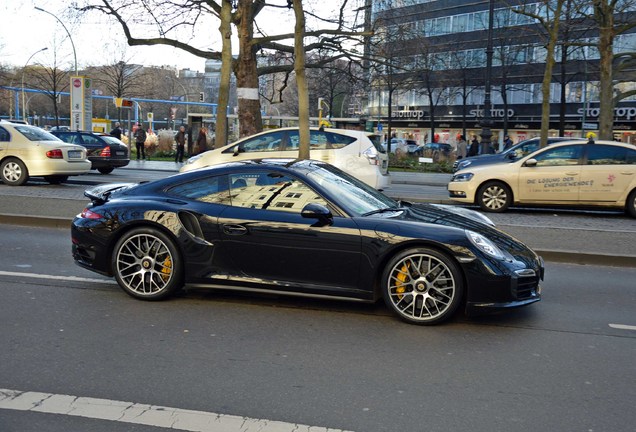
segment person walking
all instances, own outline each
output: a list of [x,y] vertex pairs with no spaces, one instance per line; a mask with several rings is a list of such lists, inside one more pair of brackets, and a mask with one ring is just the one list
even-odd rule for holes
[[467,153],[467,147],[468,145],[464,136],[465,135],[459,135],[459,137],[457,145],[457,159],[461,159],[466,157]]
[[472,135],[472,139],[470,145],[468,149],[467,154],[468,157],[475,156],[479,154],[479,146],[480,144],[478,140],[476,135]]
[[202,153],[206,151],[207,151],[207,129],[203,126],[199,131],[199,132],[196,143],[196,150],[198,153]]
[[504,144],[502,152],[503,151],[508,150],[511,146],[512,148],[513,143],[509,136],[507,135],[505,135],[503,143]]
[[119,122],[115,122],[115,127],[111,130],[110,135],[120,140],[121,140],[122,135],[122,131]]
[[144,160],[146,159],[145,150],[145,142],[147,137],[146,133],[141,124],[138,124],[137,130],[135,132],[135,138],[137,154],[137,160],[141,159]]
[[186,137],[185,126],[181,125],[178,132],[175,136],[176,146],[176,150],[175,163],[183,163],[184,150],[185,150]]

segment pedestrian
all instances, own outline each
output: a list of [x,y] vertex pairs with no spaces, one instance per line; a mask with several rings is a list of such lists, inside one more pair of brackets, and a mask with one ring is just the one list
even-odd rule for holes
[[502,152],[503,151],[508,150],[511,146],[512,148],[513,143],[509,136],[507,135],[505,135],[503,143],[504,144]]
[[175,163],[183,163],[184,150],[185,150],[186,137],[185,126],[181,125],[178,132],[175,136],[176,146],[176,150]]
[[207,129],[203,126],[199,131],[199,132],[196,143],[196,150],[200,153],[207,151]]
[[470,143],[470,145],[468,149],[467,154],[468,157],[475,156],[479,154],[479,148],[480,144],[478,140],[476,135],[472,135],[472,139]]
[[116,121],[115,126],[112,130],[111,129],[110,135],[118,139],[119,140],[121,140],[122,135],[122,131],[120,127],[120,123]]
[[137,160],[141,159],[144,160],[146,159],[145,150],[145,143],[147,135],[144,129],[141,124],[138,124],[137,130],[135,132],[135,138],[137,154]]
[[464,136],[465,135],[458,135],[457,152],[457,159],[461,159],[466,157],[467,153],[467,147],[468,145]]

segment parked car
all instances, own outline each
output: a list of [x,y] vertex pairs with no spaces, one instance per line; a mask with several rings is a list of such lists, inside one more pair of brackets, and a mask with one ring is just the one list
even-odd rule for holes
[[116,168],[128,165],[130,161],[128,147],[122,142],[117,139],[106,134],[96,133],[84,131],[53,131],[52,134],[58,137],[65,142],[81,145],[86,148],[88,157],[92,164],[92,169],[96,169],[103,174],[109,174]]
[[[537,137],[522,141],[506,150],[500,153],[492,154],[486,154],[458,159],[453,165],[453,172],[469,167],[499,163],[513,162],[537,150],[540,144],[540,138]],[[571,141],[573,138],[559,137],[548,137],[548,145],[560,142]]]
[[432,158],[434,162],[438,162],[441,159],[445,158],[449,158],[452,154],[453,150],[451,145],[446,143],[427,143],[420,147],[418,151],[420,155]]
[[568,141],[563,143],[556,143],[508,164],[473,166],[455,173],[448,186],[450,198],[455,201],[478,204],[485,211],[500,212],[504,211],[514,204],[585,206],[599,206],[625,209],[631,216],[636,217],[636,146],[609,141],[598,141],[591,143],[576,141]]
[[[323,161],[338,167],[375,188],[382,189],[390,184],[390,178],[388,174],[388,156],[376,148],[378,136],[361,131],[338,129],[326,129],[322,130],[311,128],[310,133],[310,158]],[[283,128],[267,131],[247,137],[227,146],[202,153],[189,159],[181,169],[182,172],[206,166],[228,162],[259,158],[292,158],[298,156],[299,140],[298,128]]]
[[115,277],[124,292],[138,299],[155,300],[167,298],[183,287],[235,289],[246,291],[320,297],[328,296],[375,303],[381,297],[398,317],[410,323],[429,325],[449,320],[460,307],[470,314],[528,305],[540,300],[544,268],[542,259],[525,245],[495,228],[485,216],[471,210],[394,201],[361,181],[331,165],[319,161],[290,159],[236,161],[191,171],[149,183],[122,185],[105,184],[85,192],[92,202],[72,222],[72,253],[77,264],[95,272]]
[[[390,152],[398,156],[404,155],[410,152],[408,140],[399,138],[391,138],[391,147]],[[382,147],[385,152],[387,152],[387,143],[383,141]]]
[[69,176],[84,174],[89,171],[91,165],[87,158],[86,151],[83,147],[64,143],[56,137],[38,127],[0,120],[0,178],[6,185],[23,185],[32,177],[42,177],[51,184],[56,184],[66,181]]

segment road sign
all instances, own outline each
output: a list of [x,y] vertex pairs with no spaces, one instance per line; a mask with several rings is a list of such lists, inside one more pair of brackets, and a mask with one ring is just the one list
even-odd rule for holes
[[380,132],[383,130],[383,126],[382,123],[378,123],[377,129],[379,133]]

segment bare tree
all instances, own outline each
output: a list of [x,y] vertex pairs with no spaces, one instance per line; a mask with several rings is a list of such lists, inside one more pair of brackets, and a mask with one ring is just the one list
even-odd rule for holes
[[56,127],[60,125],[61,107],[60,105],[61,93],[68,90],[70,83],[70,76],[68,72],[60,68],[58,58],[57,49],[52,49],[53,60],[50,66],[39,65],[28,69],[28,74],[31,76],[36,87],[42,90],[49,99],[53,107],[53,112]]

